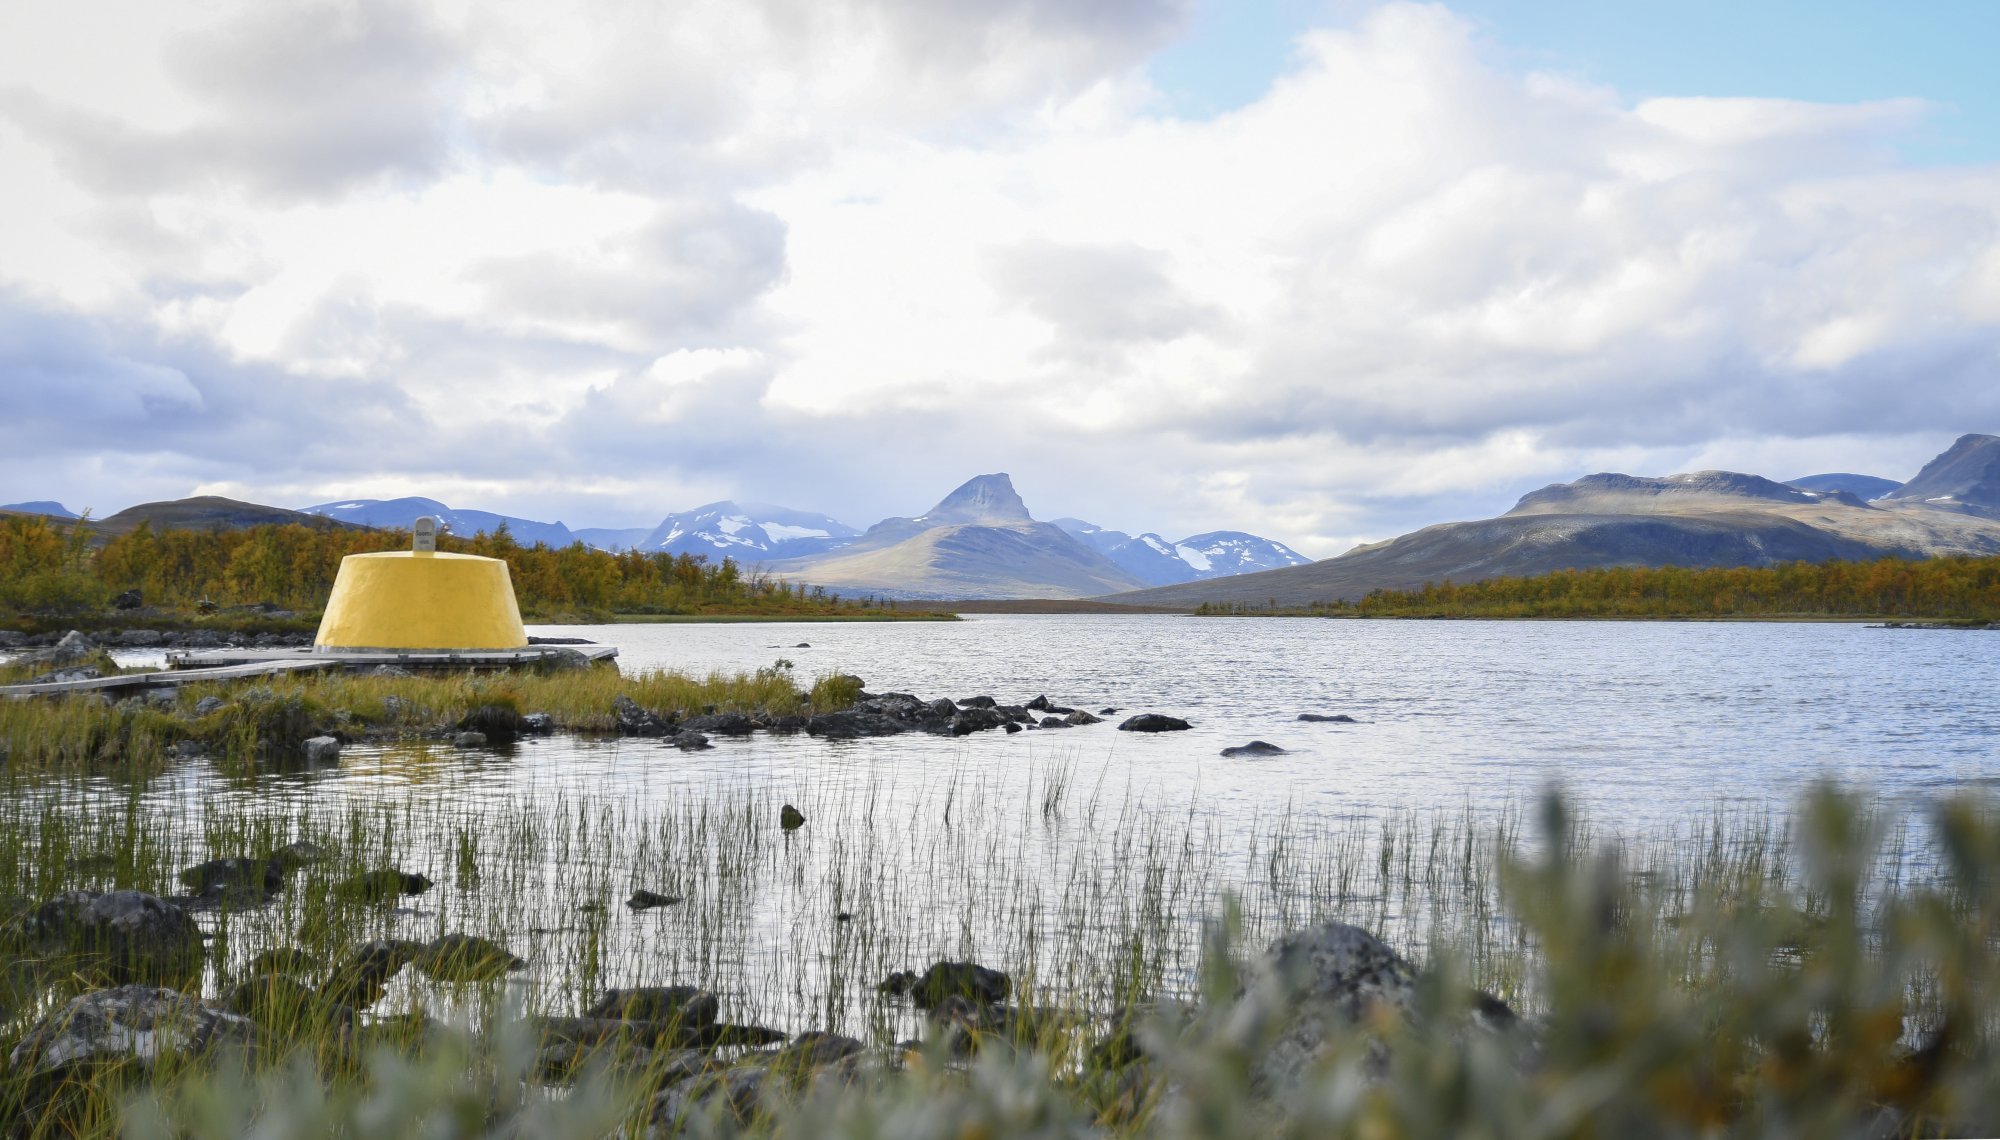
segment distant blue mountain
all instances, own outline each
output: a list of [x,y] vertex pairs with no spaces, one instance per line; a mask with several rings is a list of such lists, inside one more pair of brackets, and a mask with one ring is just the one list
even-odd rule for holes
[[1904,485],[1894,480],[1874,476],[1842,472],[1813,475],[1787,481],[1786,485],[1799,490],[1829,493],[1846,492],[1865,502],[1888,496]]
[[579,540],[562,522],[548,523],[476,510],[455,510],[436,500],[418,497],[406,497],[388,500],[359,499],[338,501],[302,508],[303,512],[369,527],[408,529],[416,518],[428,515],[437,518],[448,533],[468,538],[478,533],[493,533],[505,522],[513,539],[524,545],[544,543],[552,547],[568,547]]
[[1054,524],[1110,559],[1117,566],[1152,586],[1174,584],[1304,564],[1311,561],[1281,543],[1239,531],[1213,531],[1171,542],[1152,532],[1134,536],[1073,518],[1053,519]]
[[26,502],[0,505],[0,511],[6,511],[42,515],[64,519],[75,519],[80,517],[58,502],[50,501],[32,501]]

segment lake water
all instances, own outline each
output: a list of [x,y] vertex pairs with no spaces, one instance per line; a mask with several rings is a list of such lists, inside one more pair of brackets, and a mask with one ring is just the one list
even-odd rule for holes
[[[789,662],[802,687],[826,672],[859,673],[871,691],[1020,702],[1041,694],[1082,710],[1119,709],[1100,725],[948,739],[923,735],[839,742],[759,734],[688,754],[654,740],[551,738],[473,752],[416,745],[348,748],[337,767],[230,782],[202,761],[175,765],[140,794],[149,807],[180,818],[189,860],[204,857],[204,814],[233,809],[281,820],[346,811],[402,812],[395,857],[441,883],[383,930],[419,938],[456,928],[491,934],[552,969],[535,975],[543,1008],[576,1009],[599,985],[691,981],[718,989],[738,1016],[851,1031],[881,1011],[846,984],[949,954],[1024,970],[1049,940],[1086,947],[1060,963],[1088,991],[1142,926],[1163,948],[1169,982],[1190,980],[1199,923],[1223,889],[1251,896],[1267,930],[1325,912],[1357,917],[1409,942],[1439,920],[1411,897],[1323,877],[1337,861],[1290,848],[1300,828],[1364,833],[1384,819],[1424,812],[1489,819],[1559,785],[1600,824],[1628,833],[1670,833],[1717,812],[1782,811],[1820,777],[1863,788],[1895,814],[2000,779],[2000,634],[1884,629],[1845,624],[1356,621],[1125,616],[977,615],[955,623],[698,624],[538,627],[531,632],[618,644],[621,668],[737,672]],[[456,850],[483,842],[478,859],[509,843],[531,852],[509,870],[511,890],[450,878]],[[1115,731],[1116,721],[1142,710],[1186,718],[1191,731],[1151,735]],[[684,906],[632,916],[618,905],[635,885],[687,896]],[[810,825],[778,844],[775,808],[786,801],[804,808]],[[1257,738],[1289,750],[1280,757],[1230,760],[1218,752]],[[1355,724],[1299,723],[1301,712],[1350,714]],[[607,916],[576,924],[581,901],[605,904]],[[126,805],[128,790],[100,783],[105,806]],[[297,913],[268,918],[274,939]],[[74,809],[91,797],[55,792]]]

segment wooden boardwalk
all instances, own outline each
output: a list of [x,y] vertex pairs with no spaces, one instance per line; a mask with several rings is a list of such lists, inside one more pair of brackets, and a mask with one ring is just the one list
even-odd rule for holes
[[416,670],[459,669],[497,669],[536,664],[572,648],[594,663],[617,657],[617,647],[600,645],[538,645],[516,650],[402,650],[318,652],[312,649],[259,649],[169,650],[166,655],[169,667],[178,670],[307,660],[333,662],[354,669],[391,665]]
[[400,651],[317,653],[310,649],[270,649],[172,650],[167,653],[168,669],[78,680],[0,686],[0,698],[19,699],[70,694],[100,693],[114,697],[152,690],[165,690],[200,681],[227,681],[288,674],[392,665],[416,671],[468,669],[499,669],[536,664],[566,649],[578,650],[594,664],[616,658],[616,647],[597,645],[572,646],[536,646],[520,650],[492,651]]
[[113,697],[150,690],[175,689],[185,684],[200,681],[223,681],[290,673],[318,671],[341,667],[342,662],[328,659],[302,660],[296,659],[189,669],[173,669],[60,682],[0,686],[0,697],[19,699],[38,696],[56,696],[68,694],[101,693]]

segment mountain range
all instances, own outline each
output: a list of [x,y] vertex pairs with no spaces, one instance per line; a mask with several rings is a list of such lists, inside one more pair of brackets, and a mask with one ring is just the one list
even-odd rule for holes
[[[506,526],[519,541],[729,557],[791,580],[891,598],[964,599],[1098,599],[1128,605],[1188,608],[1207,602],[1302,604],[1360,597],[1370,590],[1607,566],[1755,566],[1787,561],[2000,554],[2000,436],[1964,435],[1905,482],[1852,472],[1823,473],[1780,482],[1744,472],[1706,471],[1658,477],[1601,472],[1534,490],[1495,518],[1438,524],[1313,563],[1280,543],[1238,531],[1213,531],[1173,541],[1151,532],[1132,535],[1073,518],[1037,521],[1003,472],[971,478],[919,516],[888,518],[860,531],[826,515],[769,505],[723,501],[668,515],[652,528],[592,529],[451,507],[432,499],[341,500],[294,511],[208,496],[135,506],[93,524],[105,534],[122,533],[144,522],[160,527],[239,527],[273,522],[405,528],[418,515],[435,515],[460,535]],[[39,500],[0,507],[0,511],[75,517],[60,503]]]
[[1619,566],[1756,566],[1788,561],[2000,554],[2000,436],[1966,434],[1906,483],[1853,473],[1828,473],[1781,483],[1749,474],[1713,470],[1655,478],[1603,472],[1531,492],[1499,518],[1440,524],[1306,565],[1130,592],[1107,599],[1121,603],[1183,607],[1212,603],[1306,605],[1314,601],[1355,600],[1375,589],[1409,589],[1427,582],[1541,574],[1559,569]]

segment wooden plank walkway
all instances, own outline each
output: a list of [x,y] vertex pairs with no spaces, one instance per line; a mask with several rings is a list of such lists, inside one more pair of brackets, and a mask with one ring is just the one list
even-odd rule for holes
[[392,665],[412,669],[495,669],[536,664],[565,650],[575,649],[594,663],[617,657],[617,647],[600,645],[546,645],[515,650],[363,651],[318,652],[312,649],[257,649],[169,650],[166,655],[169,668],[178,670],[303,660],[331,662],[355,669]]
[[323,659],[314,659],[258,662],[192,669],[180,669],[119,675],[62,682],[0,686],[0,697],[20,699],[37,696],[54,696],[95,692],[118,694],[156,689],[172,689],[196,681],[224,681],[299,672],[309,672],[341,667],[342,661]]
[[538,646],[523,650],[497,651],[385,652],[321,654],[309,649],[172,650],[167,653],[168,669],[71,681],[0,686],[0,697],[17,699],[97,692],[112,695],[171,688],[198,681],[226,681],[294,673],[394,665],[414,670],[497,669],[534,664],[564,649],[575,649],[595,663],[615,659],[617,647],[597,645],[572,646]]

